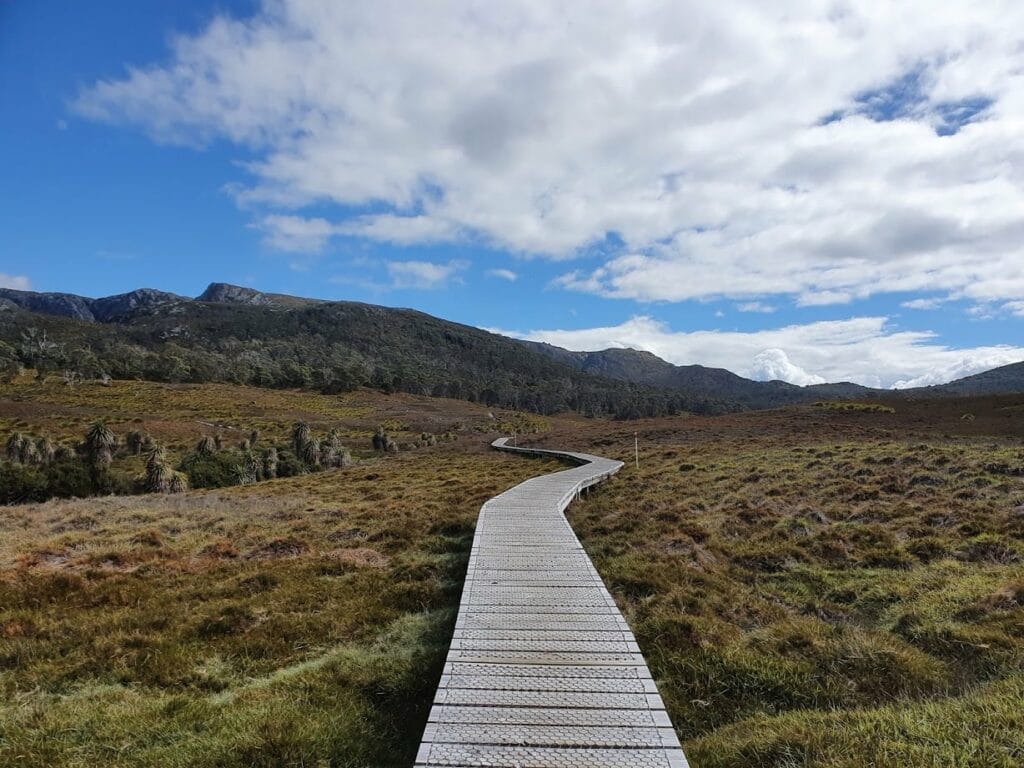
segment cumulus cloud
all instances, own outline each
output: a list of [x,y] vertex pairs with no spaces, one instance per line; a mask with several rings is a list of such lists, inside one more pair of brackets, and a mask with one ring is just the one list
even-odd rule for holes
[[257,226],[263,233],[265,242],[269,245],[280,250],[297,253],[317,253],[323,250],[330,236],[335,233],[335,227],[323,218],[307,218],[289,215],[268,215],[261,220]]
[[20,290],[30,290],[31,286],[30,279],[26,276],[19,276],[0,273],[0,288]]
[[790,361],[785,351],[781,349],[774,348],[764,350],[755,356],[751,365],[751,378],[763,381],[779,380],[802,386],[825,383],[825,378],[809,373]]
[[958,350],[939,343],[934,333],[894,329],[886,317],[860,317],[837,321],[824,321],[749,332],[711,330],[690,332],[675,331],[649,316],[636,316],[617,326],[572,330],[541,330],[508,333],[521,338],[550,343],[570,349],[591,351],[615,347],[645,350],[677,365],[698,364],[725,368],[749,378],[764,379],[776,378],[799,384],[850,381],[873,387],[915,386],[920,383],[940,383],[977,371],[1024,360],[1024,346],[984,346]]
[[934,298],[919,298],[902,302],[899,306],[906,308],[918,310],[933,310],[938,308],[944,303],[942,299]]
[[509,269],[503,268],[497,268],[495,269],[488,270],[489,275],[512,283],[518,279],[517,273]]
[[158,140],[200,145],[221,137],[240,146],[249,160],[237,194],[247,204],[268,206],[281,216],[310,204],[338,206],[336,221],[310,220],[301,233],[270,234],[270,243],[286,249],[322,247],[328,237],[345,234],[403,244],[473,237],[513,252],[568,259],[609,238],[620,244],[599,266],[566,271],[558,284],[572,290],[643,300],[790,295],[801,305],[839,304],[884,291],[928,291],[980,302],[1024,300],[1024,44],[1024,3],[1008,0],[976,5],[909,0],[900,3],[727,0],[711,4],[688,0],[470,3],[334,2],[330,0],[267,0],[251,19],[218,16],[200,33],[174,38],[168,60],[93,84],[78,95],[73,108],[91,119],[140,125]]
[[386,267],[391,280],[391,287],[398,289],[411,289],[430,290],[445,287],[453,277],[467,268],[468,264],[463,261],[454,260],[444,264],[414,260],[410,261],[391,261],[386,263]]

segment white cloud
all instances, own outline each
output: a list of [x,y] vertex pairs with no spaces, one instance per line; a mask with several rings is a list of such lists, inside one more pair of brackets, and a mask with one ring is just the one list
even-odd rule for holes
[[8,275],[10,274],[0,273],[0,288],[4,288],[18,290],[30,290],[31,286],[30,279],[26,276]]
[[768,314],[773,313],[777,310],[774,306],[758,301],[739,303],[736,307],[739,311],[747,313],[761,313]]
[[902,302],[899,306],[906,308],[918,310],[933,310],[941,307],[944,301],[938,298],[920,298]]
[[507,334],[577,350],[597,350],[613,347],[627,347],[649,351],[676,365],[698,364],[722,367],[749,378],[778,378],[798,384],[847,381],[878,387],[909,386],[917,382],[940,383],[965,374],[1024,360],[1024,347],[994,346],[954,349],[939,343],[932,332],[896,330],[885,317],[860,317],[837,321],[824,321],[750,332],[709,330],[690,332],[677,332],[650,317],[637,316],[617,326],[572,330],[537,330],[524,333],[512,332]]
[[1008,302],[1004,305],[1004,309],[1008,311],[1012,314],[1019,317],[1024,317],[1024,301],[1014,301],[1012,302]]
[[751,367],[751,378],[762,381],[768,381],[779,380],[802,386],[825,383],[825,378],[809,373],[790,361],[785,351],[781,349],[774,348],[764,350],[754,357]]
[[267,215],[257,226],[264,234],[264,238],[267,244],[277,249],[290,252],[310,254],[322,251],[331,235],[335,233],[335,227],[323,218],[309,218],[287,215]]
[[501,268],[492,269],[487,271],[489,275],[512,283],[518,279],[517,273],[509,269]]
[[397,244],[427,243],[452,239],[456,230],[450,223],[441,219],[425,216],[399,216],[385,214],[381,215],[359,217],[335,228],[335,233],[359,236]]
[[[691,298],[793,296],[802,305],[836,304],[886,291],[929,291],[980,302],[1024,300],[1024,5],[1017,0],[970,3],[756,0],[616,2],[405,3],[398,1],[267,0],[254,18],[217,17],[199,34],[174,38],[168,61],[95,84],[80,94],[73,107],[90,118],[140,125],[158,140],[200,145],[220,137],[237,144],[251,160],[239,197],[247,204],[268,206],[282,216],[315,202],[373,211],[356,219],[271,225],[270,244],[290,250],[318,250],[333,235],[350,234],[404,244],[472,237],[515,252],[567,258],[613,234],[625,245],[598,267],[565,273],[560,286],[615,297],[671,301]],[[884,121],[885,85],[916,72],[914,100],[898,109],[901,119]],[[954,111],[975,102],[975,113],[956,135],[936,135]]]
[[453,261],[443,264],[415,260],[411,261],[390,261],[385,264],[391,280],[391,287],[398,289],[412,289],[431,290],[445,287],[458,273],[466,269],[468,265],[465,261]]

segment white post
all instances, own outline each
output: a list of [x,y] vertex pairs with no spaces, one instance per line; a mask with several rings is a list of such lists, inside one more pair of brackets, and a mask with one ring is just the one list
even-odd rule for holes
[[513,428],[512,437],[513,446],[516,446],[516,430],[514,429]]
[[636,468],[639,469],[639,462],[638,439],[638,434],[635,430],[634,434],[635,450],[635,460]]

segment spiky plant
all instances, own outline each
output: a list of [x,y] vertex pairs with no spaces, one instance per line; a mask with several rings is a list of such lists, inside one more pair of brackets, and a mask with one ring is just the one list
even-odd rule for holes
[[187,475],[182,472],[174,471],[171,477],[168,489],[168,493],[180,493],[188,490],[189,486]]
[[385,451],[388,453],[398,453],[399,449],[399,446],[397,442],[389,437],[385,440]]
[[213,438],[215,447],[217,451],[223,450],[223,437],[220,433],[216,433]]
[[21,433],[16,431],[10,434],[5,444],[5,454],[8,460],[15,463],[21,462],[22,450],[22,444],[26,438]]
[[21,457],[21,463],[28,465],[35,465],[41,463],[36,441],[30,437],[26,437],[22,442]]
[[116,447],[117,441],[116,435],[101,421],[97,421],[90,427],[85,436],[84,449],[92,468],[97,471],[106,469],[113,460],[113,452]]
[[328,440],[324,440],[320,445],[319,454],[319,463],[325,467],[333,467],[337,454],[335,448]]
[[256,446],[260,436],[260,431],[257,429],[253,429],[250,433],[249,438],[250,446],[255,447]]
[[264,477],[268,479],[272,479],[277,477],[278,469],[278,453],[276,448],[270,447],[264,452],[263,461]]
[[156,465],[166,463],[166,452],[164,448],[158,444],[154,443],[153,446],[146,455],[146,461],[147,473],[153,471]]
[[303,445],[300,455],[301,460],[308,466],[312,468],[319,466],[320,460],[320,445],[318,440],[311,438]]
[[240,441],[239,446],[239,450],[244,453],[249,452],[252,446],[250,439],[245,438]]
[[372,438],[373,449],[377,451],[383,451],[387,450],[387,445],[389,438],[383,426],[378,426],[378,427]]
[[208,435],[202,437],[198,442],[194,452],[202,456],[210,456],[217,452],[219,449],[215,438]]
[[335,457],[335,462],[334,466],[342,468],[352,466],[354,463],[350,450],[343,447]]
[[157,461],[147,462],[147,469],[145,479],[146,490],[150,492],[165,493],[169,492],[174,474],[174,471],[166,461],[155,460]]
[[56,447],[52,440],[45,436],[41,436],[35,442],[35,447],[39,462],[43,464],[49,464],[54,460],[56,452]]
[[306,446],[312,438],[309,426],[304,422],[295,422],[292,427],[291,438],[291,445],[296,456],[302,457],[304,453]]
[[321,447],[321,463],[325,466],[334,467],[349,466],[351,463],[351,452],[343,445],[340,433],[337,429],[331,429]]
[[258,482],[262,477],[264,470],[263,460],[255,454],[251,452],[245,456],[243,462],[237,467],[237,473],[240,483],[244,485],[252,484]]

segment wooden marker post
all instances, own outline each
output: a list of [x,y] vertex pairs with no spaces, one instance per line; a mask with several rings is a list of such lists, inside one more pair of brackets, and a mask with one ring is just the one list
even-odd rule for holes
[[635,430],[634,434],[635,452],[635,464],[637,469],[639,469],[639,462],[638,439],[638,434]]

